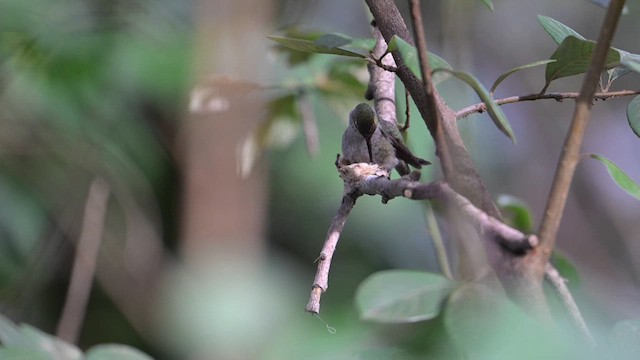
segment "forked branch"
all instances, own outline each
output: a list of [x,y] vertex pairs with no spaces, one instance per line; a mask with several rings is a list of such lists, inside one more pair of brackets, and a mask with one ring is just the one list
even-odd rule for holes
[[338,167],[340,175],[344,182],[345,188],[342,203],[329,228],[326,239],[318,260],[318,265],[309,301],[306,307],[306,311],[317,314],[320,310],[320,297],[328,288],[328,277],[332,259],[340,236],[348,216],[358,197],[365,195],[380,195],[384,203],[396,197],[404,197],[415,200],[438,200],[451,207],[475,228],[477,232],[482,234],[491,241],[495,241],[512,252],[524,253],[537,245],[538,241],[536,235],[525,234],[490,216],[475,206],[467,199],[453,190],[447,183],[439,181],[428,183],[418,182],[419,172],[414,172],[397,180],[389,180],[387,172],[375,165],[363,163],[357,163]]
[[552,185],[545,209],[544,216],[538,233],[541,241],[544,259],[540,259],[546,263],[555,244],[556,237],[575,170],[580,158],[580,151],[590,114],[592,102],[615,30],[625,2],[624,0],[611,0],[600,33],[593,56],[585,77],[579,94],[577,98],[573,118],[564,142]]

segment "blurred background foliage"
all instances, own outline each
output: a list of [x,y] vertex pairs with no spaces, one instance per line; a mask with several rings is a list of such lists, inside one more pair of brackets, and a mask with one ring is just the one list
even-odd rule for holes
[[[111,189],[96,276],[79,342],[80,349],[107,342],[130,344],[159,359],[317,359],[435,358],[456,347],[444,336],[442,316],[424,324],[382,325],[360,322],[352,302],[357,285],[375,270],[398,268],[438,271],[420,203],[397,200],[383,206],[377,198],[361,198],[348,221],[333,262],[329,292],[323,297],[322,318],[338,331],[333,336],[321,321],[303,312],[321,243],[341,198],[342,185],[333,165],[349,109],[361,101],[368,75],[363,61],[283,51],[265,37],[272,34],[309,36],[337,32],[360,38],[370,38],[369,19],[361,2],[321,1],[206,1],[0,0],[0,311],[15,321],[27,323],[53,334],[64,302],[90,183],[97,177],[105,180]],[[580,281],[570,283],[597,332],[622,319],[638,317],[640,250],[637,219],[640,205],[613,185],[601,165],[584,162],[579,168],[560,236],[560,250],[578,270]],[[536,14],[551,15],[593,40],[604,11],[586,1],[497,2],[493,13],[476,0],[423,1],[429,48],[456,68],[474,73],[487,87],[505,70],[548,57],[556,47],[537,23]],[[517,196],[532,208],[534,230],[542,210],[572,106],[549,101],[504,106],[519,143],[516,147],[496,130],[486,115],[475,115],[459,122],[469,148],[492,193]],[[640,144],[625,123],[625,99],[597,102],[584,149],[611,157],[635,179],[640,179]],[[535,93],[544,85],[542,68],[516,74],[503,83],[495,97]],[[434,161],[433,145],[414,105],[408,142],[417,155]],[[614,46],[636,53],[638,7],[631,2],[628,15],[622,18]],[[479,101],[462,83],[447,80],[438,87],[454,110]],[[555,81],[549,91],[577,91],[580,76]],[[631,74],[616,86],[633,89],[638,77]],[[439,178],[437,167],[423,170],[423,181]],[[404,100],[399,100],[398,119],[404,120]],[[401,83],[397,83],[397,99],[405,99]]]
[[[118,252],[136,247],[125,242],[123,212],[135,214],[136,224],[128,224],[129,232],[148,225],[151,229],[140,235],[175,249],[178,220],[177,215],[178,173],[175,166],[174,141],[179,119],[184,112],[190,79],[190,63],[192,56],[192,39],[191,8],[187,2],[159,1],[112,2],[96,1],[4,1],[0,2],[0,201],[1,265],[2,313],[52,332],[58,320],[68,281],[75,240],[78,236],[89,184],[94,177],[104,178],[110,184],[115,200],[110,207],[104,251]],[[95,286],[81,343],[112,341],[139,344],[141,339],[100,288]]]

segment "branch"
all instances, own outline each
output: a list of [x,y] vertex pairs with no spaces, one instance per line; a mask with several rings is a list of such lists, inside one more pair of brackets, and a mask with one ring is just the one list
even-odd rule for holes
[[[458,129],[455,113],[444,101],[435,88],[434,93],[437,109],[442,121],[436,128],[434,118],[430,116],[431,111],[423,81],[417,78],[406,65],[398,51],[392,51],[393,56],[398,68],[397,74],[412,97],[435,142],[436,150],[445,180],[449,186],[485,213],[496,219],[501,219],[500,211],[486,187],[471,158]],[[477,256],[484,250],[488,256],[484,257],[490,264],[511,296],[523,306],[536,314],[549,314],[542,288],[543,271],[531,270],[531,257],[536,257],[536,251],[529,252],[527,256],[521,256],[493,243],[484,242],[484,249],[480,248],[462,229],[457,229],[454,225],[451,236],[459,247],[459,277],[463,279],[473,278],[482,264],[476,265],[470,259]],[[394,1],[390,0],[365,0],[374,17],[377,26],[388,42],[395,34],[412,45],[414,42]]]
[[[386,121],[392,123],[397,127],[395,92],[395,73],[387,71],[381,66],[379,67],[368,67],[370,78],[369,87],[372,91],[372,95],[375,109],[379,121]],[[396,64],[391,54],[386,52],[388,45],[380,32],[377,28],[373,28],[373,36],[376,41],[372,54],[374,57],[378,58],[381,65],[395,67]]]
[[[455,190],[467,198],[484,211],[495,217],[500,218],[499,211],[476,169],[457,128],[455,115],[435,90],[434,94],[437,102],[437,109],[442,117],[442,133],[438,136],[433,117],[429,115],[426,92],[423,82],[414,75],[404,62],[401,55],[398,51],[393,51],[392,54],[398,68],[397,74],[412,97],[436,144],[436,153],[439,158],[441,167],[446,180]],[[415,44],[394,1],[390,0],[365,0],[373,15],[377,26],[387,42],[395,35],[412,44]]]
[[[377,112],[380,120],[393,122],[397,127],[395,96],[395,74],[372,66],[368,67],[370,75],[369,89],[374,100]],[[439,235],[438,227],[431,207],[428,205],[427,215],[427,219],[431,221],[429,225],[429,229],[432,233],[432,237],[438,260],[441,266],[442,271],[448,278],[452,279],[453,277],[442,239]],[[391,54],[387,53],[388,46],[382,35],[378,29],[374,28],[374,36],[376,43],[372,53],[373,56],[388,64],[395,66],[395,62]],[[410,127],[410,113],[409,92],[405,89],[405,103],[406,107],[405,111],[406,119],[401,131],[405,132]]]
[[582,334],[588,342],[591,345],[595,347],[595,341],[584,320],[569,290],[566,285],[566,281],[550,263],[547,263],[545,267],[545,274],[546,278],[554,287],[557,294],[567,309],[575,326]]
[[[372,57],[378,60],[367,67],[370,74],[370,79],[365,98],[373,98],[375,108],[379,121],[385,121],[392,122],[396,127],[397,121],[396,117],[395,92],[395,74],[386,68],[395,68],[394,58],[387,51],[387,44],[379,30],[374,28],[373,35],[376,40],[375,46],[372,52]],[[309,301],[306,307],[307,312],[319,314],[321,294],[328,289],[328,278],[331,261],[341,233],[344,227],[348,215],[355,204],[357,198],[362,195],[355,186],[349,186],[345,180],[345,189],[341,205],[331,224],[324,244],[318,259],[318,266]],[[336,159],[336,165],[340,171],[339,161]],[[382,175],[387,175],[383,171]]]
[[625,1],[621,0],[611,0],[600,33],[593,56],[585,77],[579,94],[577,98],[573,118],[562,149],[539,231],[539,235],[544,259],[540,259],[546,263],[554,247],[557,233],[576,166],[580,158],[580,150],[590,115],[591,103],[595,93],[609,48]]
[[429,183],[418,182],[419,172],[414,172],[407,176],[394,180],[390,180],[385,176],[381,176],[377,165],[363,164],[354,164],[340,167],[341,176],[352,190],[362,194],[373,195],[381,195],[384,203],[396,197],[404,197],[415,200],[439,200],[456,209],[474,226],[479,233],[493,236],[497,242],[512,251],[522,253],[538,245],[538,238],[534,235],[526,235],[494,218],[475,206],[467,199],[451,188],[447,183],[440,181]]
[[97,259],[101,242],[110,189],[108,184],[100,178],[95,178],[90,186],[84,211],[84,217],[80,234],[76,247],[76,253],[69,286],[62,314],[57,327],[56,336],[72,343],[77,341],[83,322],[95,272]]
[[[495,100],[496,105],[501,105],[527,101],[533,101],[545,99],[553,99],[560,102],[566,99],[575,99],[579,96],[579,92],[558,92],[542,94],[536,93],[527,95],[507,97]],[[640,94],[640,90],[619,90],[621,91],[603,92],[595,93],[592,99],[597,100],[605,100],[620,97]],[[464,118],[474,113],[481,113],[487,110],[484,101],[464,108],[456,112],[456,118],[459,119]]]
[[321,296],[328,288],[328,279],[331,262],[336,246],[349,214],[357,199],[364,194],[375,196],[380,194],[383,204],[396,197],[404,197],[415,200],[439,200],[458,211],[477,231],[488,239],[494,241],[513,252],[522,254],[532,249],[538,245],[538,239],[536,235],[527,235],[513,228],[490,216],[475,206],[467,199],[453,190],[447,183],[440,181],[429,183],[422,183],[417,181],[421,173],[415,171],[399,179],[390,180],[387,172],[375,164],[357,163],[337,167],[344,182],[345,188],[342,203],[331,223],[326,239],[318,259],[318,266],[314,280],[309,301],[306,307],[307,312],[319,314]]
[[438,102],[431,78],[431,71],[428,59],[429,57],[426,40],[424,33],[424,27],[421,14],[420,0],[410,0],[411,16],[418,55],[419,62],[422,79],[422,86],[425,92],[425,112],[423,116],[426,123],[433,136],[437,146],[436,151],[441,160],[441,164],[447,180],[451,179],[454,166],[445,134],[443,133],[442,116],[438,107]]
[[433,125],[436,129],[440,127],[441,117],[437,108],[435,93],[431,79],[431,71],[428,59],[429,55],[428,55],[426,39],[424,33],[424,27],[421,14],[420,0],[410,0],[411,10],[411,16],[418,53],[418,57],[424,88],[426,93],[428,116],[427,121],[433,123]]
[[328,231],[327,236],[319,257],[317,258],[318,265],[308,304],[306,306],[306,311],[315,314],[319,314],[320,308],[320,300],[321,296],[328,288],[328,279],[331,262],[334,253],[339,239],[349,214],[360,194],[352,191],[348,192],[346,188],[344,193],[341,205],[332,221]]

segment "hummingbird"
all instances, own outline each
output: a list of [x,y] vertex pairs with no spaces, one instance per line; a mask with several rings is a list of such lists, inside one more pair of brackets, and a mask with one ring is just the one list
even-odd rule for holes
[[400,132],[395,124],[385,121],[376,121],[374,110],[367,103],[360,103],[352,110],[349,116],[349,125],[343,134],[342,145],[343,157],[341,161],[344,164],[363,162],[373,163],[377,164],[388,172],[395,168],[401,176],[409,173],[408,164],[416,168],[420,168],[431,163],[414,155],[404,143]]
[[349,124],[343,135],[342,142],[342,163],[347,164],[358,163],[362,162],[369,163],[373,163],[373,156],[371,142],[373,135],[377,128],[375,121],[375,115],[372,108],[368,105],[363,103],[355,107],[349,114]]

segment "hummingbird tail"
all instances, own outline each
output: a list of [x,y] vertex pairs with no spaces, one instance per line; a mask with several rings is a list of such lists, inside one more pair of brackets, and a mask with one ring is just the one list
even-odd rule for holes
[[392,144],[396,150],[396,154],[397,158],[404,161],[410,165],[416,168],[420,169],[423,165],[427,165],[432,164],[428,161],[413,155],[409,149],[405,144],[394,138],[391,139]]
[[405,161],[412,166],[419,169],[424,165],[429,165],[432,163],[424,159],[418,157],[412,154],[408,154],[411,155],[406,158],[400,158]]

